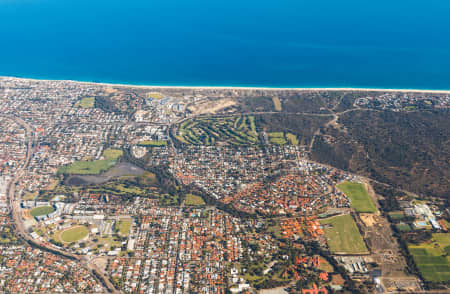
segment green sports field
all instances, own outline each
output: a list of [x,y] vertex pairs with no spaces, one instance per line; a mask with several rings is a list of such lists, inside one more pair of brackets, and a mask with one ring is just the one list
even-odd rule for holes
[[69,229],[65,230],[60,233],[60,237],[61,241],[68,243],[75,242],[83,239],[88,235],[89,231],[87,227],[85,226],[76,226]]
[[116,222],[116,226],[118,226],[118,232],[123,236],[127,236],[129,235],[129,231],[131,226],[132,220],[128,219],[129,220],[121,220],[118,222]]
[[324,229],[330,251],[334,253],[351,254],[363,254],[368,253],[368,251],[361,235],[356,224],[353,219],[352,215],[342,215],[321,220],[320,222],[324,227]]
[[377,208],[369,196],[363,184],[359,183],[349,182],[343,182],[337,186],[342,192],[350,198],[351,202],[351,207],[355,209],[355,211],[365,213],[373,213],[377,212]]
[[401,211],[394,211],[396,212],[391,212],[389,213],[389,217],[394,220],[400,220],[405,219],[405,216],[403,212]]
[[415,244],[409,244],[408,246],[410,253],[413,257],[414,261],[416,264],[424,279],[434,282],[446,282],[450,281],[450,255],[450,233],[440,233],[438,234],[433,234],[430,242],[422,243],[417,245]]
[[167,146],[167,141],[141,141],[137,144],[140,146],[156,147]]
[[187,194],[186,197],[185,201],[185,205],[190,206],[200,206],[205,205],[205,203],[203,199],[199,196],[191,194]]
[[30,214],[31,216],[36,217],[46,215],[51,213],[55,211],[55,209],[51,206],[38,206],[40,207],[36,207],[32,209],[31,208]]

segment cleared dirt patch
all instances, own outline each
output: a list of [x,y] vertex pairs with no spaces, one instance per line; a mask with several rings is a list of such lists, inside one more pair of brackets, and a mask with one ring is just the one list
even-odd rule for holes
[[276,111],[282,111],[282,107],[281,102],[279,98],[275,96],[275,97],[272,98],[273,104],[274,102],[274,107]]
[[209,101],[201,102],[197,104],[189,106],[188,108],[192,113],[196,115],[203,114],[214,114],[220,111],[229,107],[234,106],[237,104],[235,100],[227,98],[223,99],[222,99],[214,101]]
[[361,213],[360,216],[361,221],[368,227],[371,227],[377,223],[376,219],[374,214],[365,213]]
[[22,217],[27,220],[27,219],[31,219],[32,217],[30,213],[30,210],[26,209],[28,210],[23,210],[22,213]]

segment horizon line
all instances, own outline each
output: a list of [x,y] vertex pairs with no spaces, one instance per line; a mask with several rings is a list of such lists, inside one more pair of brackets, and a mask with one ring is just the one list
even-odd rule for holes
[[151,85],[133,84],[106,82],[85,81],[66,79],[49,79],[29,78],[10,76],[4,76],[0,75],[0,79],[11,79],[32,81],[39,82],[67,82],[79,84],[96,85],[98,86],[127,88],[156,89],[187,89],[210,90],[215,90],[213,89],[222,90],[230,89],[239,90],[254,90],[277,91],[358,91],[369,92],[373,91],[378,92],[400,92],[405,93],[409,92],[424,93],[437,93],[450,94],[450,90],[427,89],[387,88],[370,88],[348,87],[276,87],[254,86],[196,86],[174,85]]

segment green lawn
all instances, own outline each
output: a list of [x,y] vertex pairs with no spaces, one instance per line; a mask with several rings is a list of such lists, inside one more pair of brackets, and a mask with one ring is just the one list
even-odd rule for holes
[[433,234],[430,242],[419,244],[409,244],[408,247],[413,259],[422,275],[426,280],[434,282],[446,282],[450,281],[450,256],[448,256],[450,249],[450,233],[441,233],[437,234]]
[[2,226],[2,231],[0,231],[0,244],[5,245],[16,243],[18,242],[16,234],[13,229],[9,226]]
[[405,218],[405,216],[403,212],[401,211],[395,211],[397,212],[393,212],[389,213],[390,218],[394,220],[401,220]]
[[284,137],[284,133],[282,132],[273,132],[268,134],[269,136],[269,141],[273,144],[280,145],[284,145],[288,143]]
[[51,206],[38,206],[40,207],[36,207],[32,209],[31,208],[30,214],[31,216],[36,217],[46,215],[51,213],[55,211],[55,209]]
[[118,158],[120,158],[123,154],[123,150],[113,149],[106,149],[103,154],[105,159],[100,160],[88,161],[77,161],[69,165],[63,166],[58,169],[58,173],[67,174],[77,174],[84,175],[99,174],[103,172],[108,170],[108,169],[116,164]]
[[68,243],[75,242],[83,239],[87,236],[89,232],[87,227],[85,226],[77,226],[66,230],[61,233],[60,236],[61,241]]
[[299,142],[296,135],[289,133],[288,134],[287,132],[286,137],[289,141],[291,145],[298,145],[299,143]]
[[59,169],[59,173],[68,174],[77,174],[84,175],[95,174],[99,174],[107,170],[114,165],[114,162],[107,160],[97,160],[95,161],[78,161],[66,166],[64,166]]
[[369,196],[363,184],[359,183],[349,182],[344,182],[340,184],[339,183],[338,187],[343,193],[349,197],[351,201],[351,205],[357,212],[372,213],[378,212],[375,205]]
[[146,172],[145,174],[137,177],[133,176],[124,176],[121,178],[109,181],[105,183],[95,186],[85,187],[91,193],[97,193],[114,195],[123,196],[152,196],[154,189],[154,187],[158,186],[158,180],[154,173]]
[[407,224],[397,224],[396,226],[397,230],[401,231],[402,232],[407,232],[411,231],[411,227]]
[[282,132],[271,132],[270,134],[269,132],[269,137],[284,137],[284,133]]
[[111,247],[120,247],[121,245],[121,241],[120,243],[119,239],[114,236],[103,236],[98,238],[97,237],[97,242],[95,243],[98,248],[102,248],[108,251],[111,250]]
[[205,203],[202,197],[195,195],[191,194],[187,194],[186,197],[185,201],[185,205],[192,206],[200,206],[205,205]]
[[82,98],[79,102],[77,102],[76,106],[83,108],[93,108],[95,105],[95,97],[84,97],[86,98]]
[[353,219],[352,215],[344,215],[340,216],[337,216],[325,219],[320,221],[324,228],[325,233],[329,247],[331,252],[335,253],[356,254],[361,254],[368,253],[366,246],[356,224]]
[[168,194],[160,194],[159,196],[158,194],[159,204],[162,206],[172,206],[179,205],[179,196],[176,194],[172,195]]
[[158,147],[163,146],[167,146],[167,141],[140,141],[138,144],[138,145],[143,146]]
[[255,136],[257,136],[255,121],[255,117],[253,116],[249,116],[248,118],[250,122],[250,130],[249,134]]
[[122,156],[123,155],[123,151],[119,149],[106,149],[105,151],[104,149],[103,156],[104,156],[106,160],[116,160]]
[[281,232],[281,226],[279,224],[275,224],[273,225],[268,227],[267,231],[268,233],[272,233],[276,238],[281,239],[283,238],[283,236]]
[[146,193],[146,190],[136,185],[125,185],[122,183],[117,183],[113,185],[108,185],[107,187],[119,192],[122,194],[131,194],[142,195]]
[[118,227],[118,232],[123,236],[128,236],[130,228],[132,221],[133,220],[121,220],[116,224]]
[[150,172],[146,172],[145,174],[139,177],[139,182],[141,185],[148,186],[154,186],[158,184],[158,182],[157,178],[155,174]]

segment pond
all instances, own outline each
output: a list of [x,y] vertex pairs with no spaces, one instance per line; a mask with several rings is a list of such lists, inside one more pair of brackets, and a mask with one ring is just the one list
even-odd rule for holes
[[96,184],[101,184],[106,182],[114,178],[124,177],[128,176],[131,177],[140,176],[144,174],[145,170],[132,164],[128,162],[121,162],[106,172],[102,174],[98,175],[70,175],[65,179],[64,184],[70,186],[78,186]]

